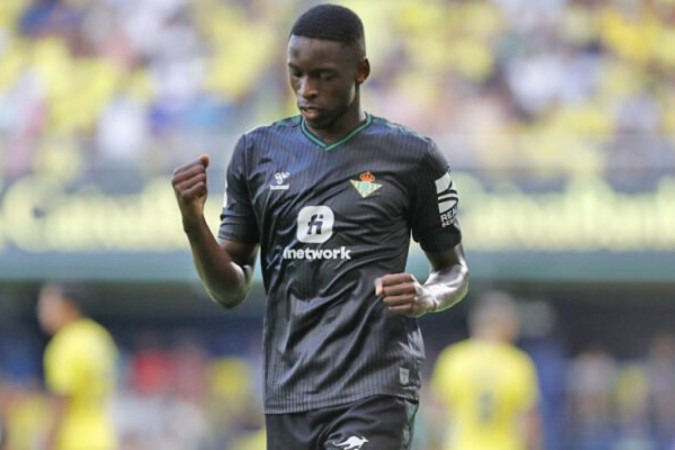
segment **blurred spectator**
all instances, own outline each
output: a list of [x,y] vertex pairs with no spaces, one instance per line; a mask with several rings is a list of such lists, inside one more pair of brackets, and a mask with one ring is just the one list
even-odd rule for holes
[[139,155],[142,155],[148,144],[148,130],[146,129],[145,114],[142,103],[129,95],[119,91],[109,101],[101,113],[98,124],[96,138],[97,147],[103,160],[104,167],[135,167]]
[[0,450],[6,450],[7,448],[8,437],[7,436],[7,419],[6,421],[7,413],[6,406],[5,395],[2,377],[0,375]]
[[174,368],[173,362],[170,355],[162,341],[162,336],[151,330],[144,330],[136,336],[136,341],[131,359],[130,368],[130,386],[138,396],[162,396],[167,394],[171,389],[171,375]]
[[236,441],[244,437],[249,437],[264,427],[264,417],[262,413],[262,401],[259,394],[262,384],[255,384],[256,377],[252,366],[243,359],[232,357],[214,358],[210,365],[208,382],[210,390],[209,414],[215,434],[216,442],[223,448],[229,448]]
[[611,448],[614,436],[613,426],[615,419],[613,415],[614,407],[613,398],[618,375],[618,370],[616,362],[605,350],[598,346],[591,345],[584,349],[574,359],[569,366],[567,380],[567,392],[569,404],[567,436],[569,437],[568,445],[572,448],[583,450],[599,450]]
[[607,155],[607,164],[605,170],[605,176],[615,189],[628,192],[650,191],[657,187],[663,176],[672,174],[675,167],[675,147],[671,139],[666,135],[663,125],[663,111],[655,97],[648,92],[643,92],[624,99],[616,114],[614,135],[607,140],[604,149]]
[[653,424],[653,432],[659,448],[669,449],[671,444],[675,446],[675,336],[671,331],[655,333],[649,347],[645,370],[648,378],[648,403],[649,413],[646,418]]
[[40,384],[34,379],[27,379],[20,383],[16,382],[8,383],[3,387],[4,395],[3,402],[7,416],[5,417],[7,430],[6,441],[7,450],[15,450],[40,448],[41,439],[43,435],[44,427],[48,419],[48,415],[46,411],[46,404]]
[[78,22],[81,17],[77,10],[72,7],[67,1],[59,0],[32,0],[24,11],[19,20],[19,30],[24,35],[32,37],[38,37],[50,34],[56,34],[67,35],[77,28],[79,24]]
[[107,403],[110,399],[116,384],[117,349],[115,343],[106,329],[88,317],[86,311],[87,303],[92,301],[81,286],[48,284],[44,286],[40,292],[37,309],[38,318],[43,329],[53,337],[45,351],[44,362],[46,384],[51,394],[51,419],[46,435],[44,449],[49,450],[74,450],[83,448],[104,450],[117,448],[116,432],[107,411]]
[[540,391],[540,408],[542,427],[542,448],[548,450],[564,450],[564,428],[565,396],[565,371],[569,362],[566,348],[565,337],[561,335],[556,311],[549,302],[542,300],[535,300],[522,305],[519,309],[522,324],[521,331],[520,345],[530,356],[533,360],[537,369]]
[[438,357],[431,382],[436,397],[449,413],[445,450],[541,449],[541,439],[538,406],[538,385],[536,369],[530,357],[513,344],[518,334],[519,321],[514,301],[505,292],[491,292],[480,297],[470,313],[470,338],[446,348]]
[[644,365],[634,362],[621,366],[617,374],[615,397],[618,432],[616,436],[618,448],[650,448],[652,443],[648,422],[647,408],[648,390],[648,380]]

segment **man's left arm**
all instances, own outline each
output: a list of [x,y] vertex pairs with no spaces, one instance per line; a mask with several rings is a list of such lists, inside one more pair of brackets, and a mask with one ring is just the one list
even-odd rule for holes
[[468,290],[469,280],[469,272],[461,242],[450,249],[439,252],[424,252],[431,265],[431,271],[429,276],[423,284],[419,282],[413,274],[408,273],[388,274],[375,280],[376,295],[381,295],[383,303],[395,314],[419,317],[427,313],[440,311],[450,308],[464,298]]

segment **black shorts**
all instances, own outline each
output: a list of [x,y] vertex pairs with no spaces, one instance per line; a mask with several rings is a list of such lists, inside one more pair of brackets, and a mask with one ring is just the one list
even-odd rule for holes
[[410,450],[414,425],[414,418],[418,408],[418,402],[390,396],[372,396],[349,404],[298,413],[284,414],[266,414],[267,442],[267,450]]

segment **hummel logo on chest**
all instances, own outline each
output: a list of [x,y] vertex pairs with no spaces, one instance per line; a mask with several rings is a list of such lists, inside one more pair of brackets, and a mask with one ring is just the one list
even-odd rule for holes
[[349,181],[363,199],[367,197],[382,187],[383,184],[375,183],[375,177],[369,170],[359,175],[359,180],[351,180]]
[[286,181],[289,176],[289,172],[276,172],[274,175],[275,182],[269,185],[269,190],[288,190],[290,186]]

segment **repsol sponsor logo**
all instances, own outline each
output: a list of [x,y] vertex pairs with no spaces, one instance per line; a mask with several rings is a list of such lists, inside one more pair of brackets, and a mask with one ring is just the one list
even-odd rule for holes
[[455,223],[457,212],[458,196],[452,178],[448,172],[435,181],[441,225],[444,228]]
[[304,248],[296,249],[288,248],[284,249],[283,258],[287,260],[351,260],[351,250],[344,246],[339,247],[341,248],[329,249],[318,249]]

